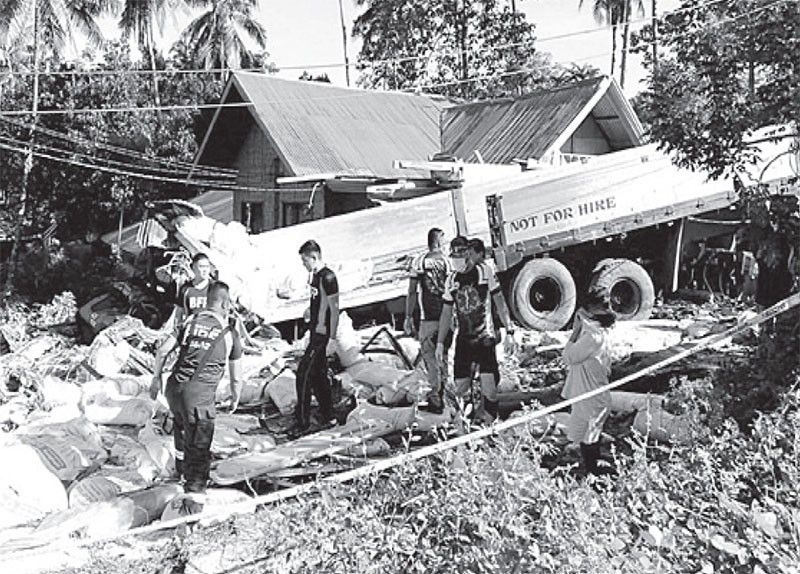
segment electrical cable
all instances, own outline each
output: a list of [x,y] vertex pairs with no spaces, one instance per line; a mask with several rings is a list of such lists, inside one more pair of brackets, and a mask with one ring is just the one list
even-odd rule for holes
[[[38,73],[31,71],[15,71],[3,72],[2,75],[13,76],[48,75],[55,76],[94,76],[117,75],[147,75],[174,74],[178,75],[195,74],[221,74],[233,72],[265,72],[265,68],[210,68],[208,69],[133,70],[82,70],[60,71],[43,71]],[[431,55],[414,55],[401,57],[358,61],[349,65],[343,62],[314,64],[296,64],[288,66],[276,66],[278,71],[289,70],[304,70],[334,68],[349,66],[372,66],[428,59]],[[514,42],[484,47],[474,52],[480,53],[524,46],[536,43],[543,43],[607,31],[618,27],[622,24],[611,24],[518,42]],[[627,21],[627,25],[635,25],[662,20],[668,16],[685,12],[690,12],[709,7],[728,0],[711,0],[706,2],[701,2],[696,5],[664,12],[656,17],[644,17]],[[468,50],[457,50],[451,54],[457,56],[466,51],[473,52]]]
[[[125,164],[131,167],[143,167],[152,171],[158,169],[167,172],[179,174],[192,172],[202,176],[208,176],[212,178],[228,179],[237,177],[238,170],[199,166],[193,170],[192,162],[175,161],[160,157],[150,157],[143,153],[137,151],[104,144],[84,138],[71,136],[60,132],[42,127],[40,124],[34,125],[27,124],[6,118],[0,117],[0,121],[28,131],[32,129],[37,132],[53,138],[59,139],[79,145],[93,146],[101,149],[105,149],[119,156],[148,162],[165,164],[166,168],[157,168],[145,166]],[[58,148],[50,148],[67,153],[76,153],[92,157],[88,153],[75,150],[65,150]],[[16,140],[15,142],[27,145],[27,141]],[[177,166],[184,166],[186,171],[181,171]],[[111,158],[98,158],[114,162]]]
[[213,182],[181,178],[161,177],[115,169],[116,168],[105,167],[60,157],[45,153],[31,150],[14,146],[0,142],[0,149],[23,154],[32,154],[38,157],[62,163],[113,174],[166,183],[173,183],[196,187],[203,187],[212,188],[218,190],[241,191],[254,191],[259,192],[268,191],[267,188],[254,187],[224,184],[221,185]]

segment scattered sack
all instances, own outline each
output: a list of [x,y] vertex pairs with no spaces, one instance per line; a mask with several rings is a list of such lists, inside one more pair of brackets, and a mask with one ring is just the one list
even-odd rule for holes
[[129,437],[121,435],[117,435],[110,449],[110,462],[115,463],[116,465],[136,474],[149,485],[153,483],[155,479],[163,474],[162,470],[159,464],[154,460],[146,446]]
[[657,441],[681,444],[686,444],[690,442],[692,437],[691,426],[691,421],[684,417],[674,415],[657,406],[638,411],[632,426],[635,430]]
[[87,419],[97,424],[143,426],[152,415],[156,405],[147,394],[149,387],[148,377],[140,377],[119,375],[85,383],[82,389],[81,407]]
[[412,371],[403,370],[382,364],[368,361],[364,361],[347,368],[347,372],[352,376],[354,381],[369,385],[373,387],[382,387],[387,386],[397,388],[397,383],[412,373]]
[[102,441],[98,429],[86,419],[80,418],[65,423],[51,424],[25,429],[25,434],[21,433],[16,435],[19,441],[32,447],[36,450],[44,464],[62,481],[70,482],[88,469],[97,466],[106,460],[106,452],[102,445]]
[[286,370],[279,375],[267,384],[265,391],[267,394],[283,415],[288,415],[293,412],[297,403],[296,378],[293,372]]
[[78,405],[81,399],[82,392],[81,387],[76,385],[48,375],[43,378],[39,387],[44,403],[44,409],[49,410],[57,406],[74,405]]
[[365,402],[359,405],[347,415],[347,425],[353,424],[370,425],[376,422],[383,422],[387,423],[392,427],[392,431],[401,431],[411,426],[414,422],[416,414],[416,406],[391,408],[373,405]]
[[65,510],[68,502],[67,494],[62,483],[44,463],[36,450],[29,445],[17,444],[0,448],[0,460],[4,461],[0,467],[0,529],[12,527],[32,522],[50,513]]
[[86,506],[73,508],[49,515],[36,527],[34,533],[43,543],[62,538],[83,537],[92,537],[120,533],[136,527],[145,525],[160,517],[167,504],[182,492],[182,487],[176,485],[163,485],[118,496],[110,500],[91,503]]
[[340,314],[336,337],[331,343],[333,350],[339,358],[342,365],[346,368],[364,360],[364,356],[360,351],[362,345],[359,337],[353,327],[352,320],[345,311]]
[[119,495],[147,488],[152,483],[144,480],[137,472],[106,470],[102,470],[97,474],[73,483],[67,490],[70,508],[84,507],[93,503],[113,499]]
[[370,457],[385,456],[391,453],[391,446],[382,438],[374,438],[376,439],[367,440],[360,444],[354,445],[345,450],[344,453],[349,456],[360,457]]
[[155,464],[158,470],[158,476],[165,478],[173,476],[175,471],[175,459],[174,440],[171,435],[163,431],[163,429],[155,425],[151,418],[139,432],[138,437],[138,443],[144,447],[151,459]]
[[[249,496],[238,490],[227,488],[215,488],[207,490],[203,507],[203,511],[212,512],[216,510],[250,500]],[[166,521],[180,518],[188,514],[184,505],[185,495],[179,495],[171,500],[166,506],[161,516],[161,521]]]
[[130,358],[131,352],[131,347],[125,340],[115,341],[103,330],[95,338],[91,346],[87,362],[96,372],[105,377],[109,377],[114,375],[119,374]]

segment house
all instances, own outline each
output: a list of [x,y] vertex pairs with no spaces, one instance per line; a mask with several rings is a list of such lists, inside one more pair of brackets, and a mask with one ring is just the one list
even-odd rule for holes
[[440,150],[440,113],[450,103],[441,97],[336,87],[325,83],[282,80],[259,73],[233,72],[222,98],[222,104],[235,104],[218,108],[197,153],[195,163],[238,169],[238,177],[233,198],[233,216],[254,233],[373,206],[367,188],[383,185],[401,189],[430,185],[429,173],[423,171],[413,172],[393,168],[393,161],[400,158],[426,158]]
[[470,162],[505,164],[516,162],[531,166],[535,164],[559,165],[565,162],[587,160],[590,156],[603,154],[644,144],[643,129],[632,107],[615,81],[607,77],[598,77],[554,89],[540,90],[518,97],[487,100],[448,107],[442,111],[441,143],[442,151]]

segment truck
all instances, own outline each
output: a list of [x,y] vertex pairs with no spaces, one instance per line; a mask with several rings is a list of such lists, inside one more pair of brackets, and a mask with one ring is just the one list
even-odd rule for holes
[[[453,182],[450,189],[421,197],[248,236],[240,223],[220,224],[188,209],[156,208],[151,214],[188,253],[205,251],[242,306],[273,324],[301,319],[308,301],[307,277],[299,262],[298,250],[304,241],[314,238],[321,244],[325,261],[336,271],[340,281],[340,307],[346,309],[379,303],[396,304],[406,294],[408,261],[424,250],[428,228],[439,227],[451,238],[456,234],[483,238],[491,247],[492,257],[515,320],[529,329],[556,330],[567,325],[583,292],[590,287],[608,292],[614,312],[624,321],[649,318],[658,292],[674,292],[687,244],[706,235],[730,236],[740,219],[731,215],[740,196],[732,179],[709,180],[705,174],[676,166],[669,154],[659,151],[655,145],[646,145],[552,168],[530,169],[511,175],[470,182],[470,165],[457,161],[396,161],[398,168],[424,168]],[[789,140],[764,142],[760,153],[764,159],[750,168],[751,178],[769,184],[775,194],[795,191]]]

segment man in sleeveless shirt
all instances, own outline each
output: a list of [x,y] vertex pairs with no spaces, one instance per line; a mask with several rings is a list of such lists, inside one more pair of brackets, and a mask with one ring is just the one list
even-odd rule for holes
[[218,384],[223,377],[226,364],[230,367],[231,412],[238,406],[242,385],[240,359],[242,355],[242,346],[239,336],[231,327],[228,317],[232,304],[228,286],[220,281],[209,286],[206,306],[186,320],[180,330],[177,340],[171,335],[167,345],[162,346],[156,356],[155,373],[150,393],[154,399],[161,390],[161,373],[166,354],[161,350],[179,345],[179,354],[171,375],[168,379],[164,393],[174,417],[174,435],[176,454],[176,470],[185,477],[184,489],[197,511],[202,507],[209,474],[215,416],[215,395]]
[[319,243],[310,239],[302,245],[299,251],[303,265],[310,274],[310,290],[311,294],[309,314],[310,341],[304,355],[299,364],[296,379],[297,401],[295,435],[307,431],[310,425],[310,408],[312,391],[317,400],[320,408],[320,421],[323,426],[328,426],[333,420],[333,409],[330,385],[327,374],[327,358],[326,351],[329,340],[336,337],[339,317],[339,289],[336,274],[323,263]]
[[[445,283],[451,268],[449,259],[443,252],[444,232],[436,227],[428,231],[428,252],[416,257],[412,262],[409,277],[409,288],[406,300],[404,330],[407,335],[411,335],[413,331],[413,314],[416,303],[420,309],[420,322],[418,332],[421,354],[425,364],[431,389],[427,399],[429,411],[442,413],[443,403],[442,399],[444,384],[446,380],[446,369],[436,360],[435,353],[439,327],[439,320],[442,312]],[[445,354],[452,338],[448,336],[445,340]]]

